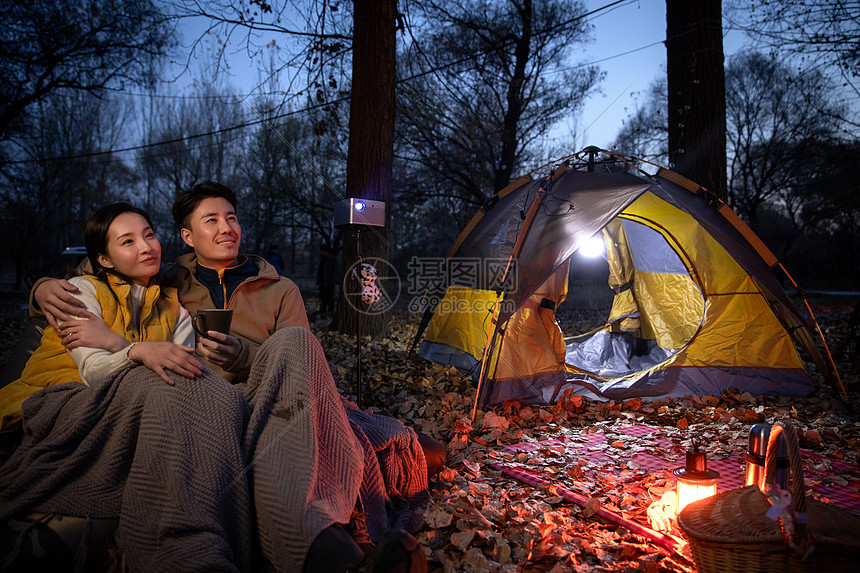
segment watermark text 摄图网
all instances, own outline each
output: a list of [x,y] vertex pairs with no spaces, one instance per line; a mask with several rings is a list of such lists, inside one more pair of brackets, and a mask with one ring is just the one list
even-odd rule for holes
[[408,264],[408,280],[406,292],[412,296],[444,295],[448,287],[453,286],[496,291],[501,290],[509,294],[516,291],[517,283],[516,266],[507,259],[501,258],[451,258],[413,257]]
[[[516,267],[506,258],[469,258],[413,257],[408,264],[408,271],[405,292],[410,295],[409,312],[417,312],[430,307],[444,313],[454,312],[459,313],[469,312],[490,313],[503,310],[513,302],[505,298],[516,291],[517,283]],[[346,301],[358,312],[371,315],[384,313],[393,308],[399,298],[404,285],[398,272],[388,261],[380,258],[364,258],[353,263],[345,272],[342,286]],[[454,290],[446,297],[449,287],[470,289],[475,292],[461,294]]]

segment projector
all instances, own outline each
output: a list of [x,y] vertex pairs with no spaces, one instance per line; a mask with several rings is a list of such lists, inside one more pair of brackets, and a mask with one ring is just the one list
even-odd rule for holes
[[354,225],[374,226],[385,227],[385,203],[381,201],[376,201],[357,198],[350,198],[335,203],[334,210],[334,223],[336,228],[344,227]]

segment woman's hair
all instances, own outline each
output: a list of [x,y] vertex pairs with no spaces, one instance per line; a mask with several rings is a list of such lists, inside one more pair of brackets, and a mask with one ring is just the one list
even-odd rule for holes
[[86,223],[84,233],[84,242],[88,257],[95,275],[106,280],[106,273],[113,269],[105,269],[98,261],[99,254],[107,255],[108,232],[112,223],[117,216],[127,212],[135,213],[143,217],[149,225],[153,227],[152,220],[147,212],[126,202],[117,202],[100,207],[90,215]]
[[237,208],[237,199],[233,191],[225,185],[215,182],[209,181],[205,181],[196,185],[189,190],[179,193],[174,202],[172,209],[172,213],[177,229],[190,228],[189,218],[202,200],[209,198],[224,198],[233,206],[234,210]]

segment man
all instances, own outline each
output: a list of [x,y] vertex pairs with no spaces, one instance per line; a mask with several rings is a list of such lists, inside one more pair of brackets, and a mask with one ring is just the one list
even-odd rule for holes
[[334,313],[335,288],[338,282],[337,271],[336,247],[323,244],[320,247],[320,259],[318,265],[316,282],[319,290],[320,305],[319,312],[322,315]]
[[265,252],[264,257],[275,269],[279,274],[283,274],[284,268],[285,266],[283,258],[280,253],[280,249],[278,245],[274,244],[270,244]]
[[[236,197],[230,189],[218,183],[204,182],[178,196],[173,207],[174,220],[184,242],[195,251],[179,257],[175,268],[165,271],[165,280],[177,287],[180,301],[193,316],[199,310],[209,308],[229,308],[234,310],[230,334],[211,331],[197,341],[196,352],[221,376],[234,383],[246,381],[260,347],[275,332],[292,326],[308,330],[308,322],[301,294],[293,282],[281,276],[263,258],[240,254],[241,228],[236,211]],[[349,423],[365,450],[372,447],[379,451],[381,446],[375,436],[380,428],[397,433],[400,444],[391,444],[403,454],[405,460],[426,470],[425,458],[420,448],[408,445],[411,433],[396,421],[348,411]],[[48,280],[35,285],[32,299],[53,325],[57,319],[67,320],[73,316],[84,316],[71,284],[61,280]],[[333,562],[339,553],[346,560],[354,560],[360,553],[338,524],[334,524],[317,534],[304,567],[337,569],[340,565]],[[277,562],[283,541],[275,527],[261,527],[261,542],[268,561]],[[426,495],[426,476],[417,478],[412,471],[408,483],[397,483],[393,488],[420,500]],[[386,528],[379,515],[384,512],[384,500],[378,495],[369,495],[361,503],[377,508],[375,523],[369,523],[368,527],[377,539]],[[264,468],[272,468],[273,473],[289,462],[275,456],[266,461],[267,449],[256,446],[264,452],[254,459],[255,475],[265,475]],[[259,506],[269,497],[269,492],[258,492],[266,478],[254,479],[255,497],[258,515],[272,514],[273,522],[277,520],[277,508]],[[277,408],[277,398],[273,407],[270,402],[254,403],[260,393],[256,388],[242,388],[255,412]],[[444,445],[420,435],[422,445],[436,452],[434,466],[439,466],[444,458]],[[274,434],[273,442],[278,444],[276,428],[281,421],[273,412],[271,422],[260,423],[261,435]],[[411,536],[402,536],[394,543],[411,547],[408,559],[419,558],[420,548]],[[327,367],[320,350],[307,370],[318,372]],[[355,541],[368,541],[360,550],[370,552],[369,534],[360,527]],[[340,437],[350,442],[351,436]]]

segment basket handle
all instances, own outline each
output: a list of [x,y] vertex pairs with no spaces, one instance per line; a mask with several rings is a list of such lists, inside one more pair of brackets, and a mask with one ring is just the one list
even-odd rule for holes
[[766,484],[773,485],[775,481],[779,442],[780,434],[785,440],[787,452],[788,451],[792,489],[792,503],[795,517],[793,541],[803,554],[807,552],[810,542],[808,531],[806,501],[803,469],[797,435],[793,425],[790,421],[779,421],[771,427],[765,458],[766,475],[765,480]]

